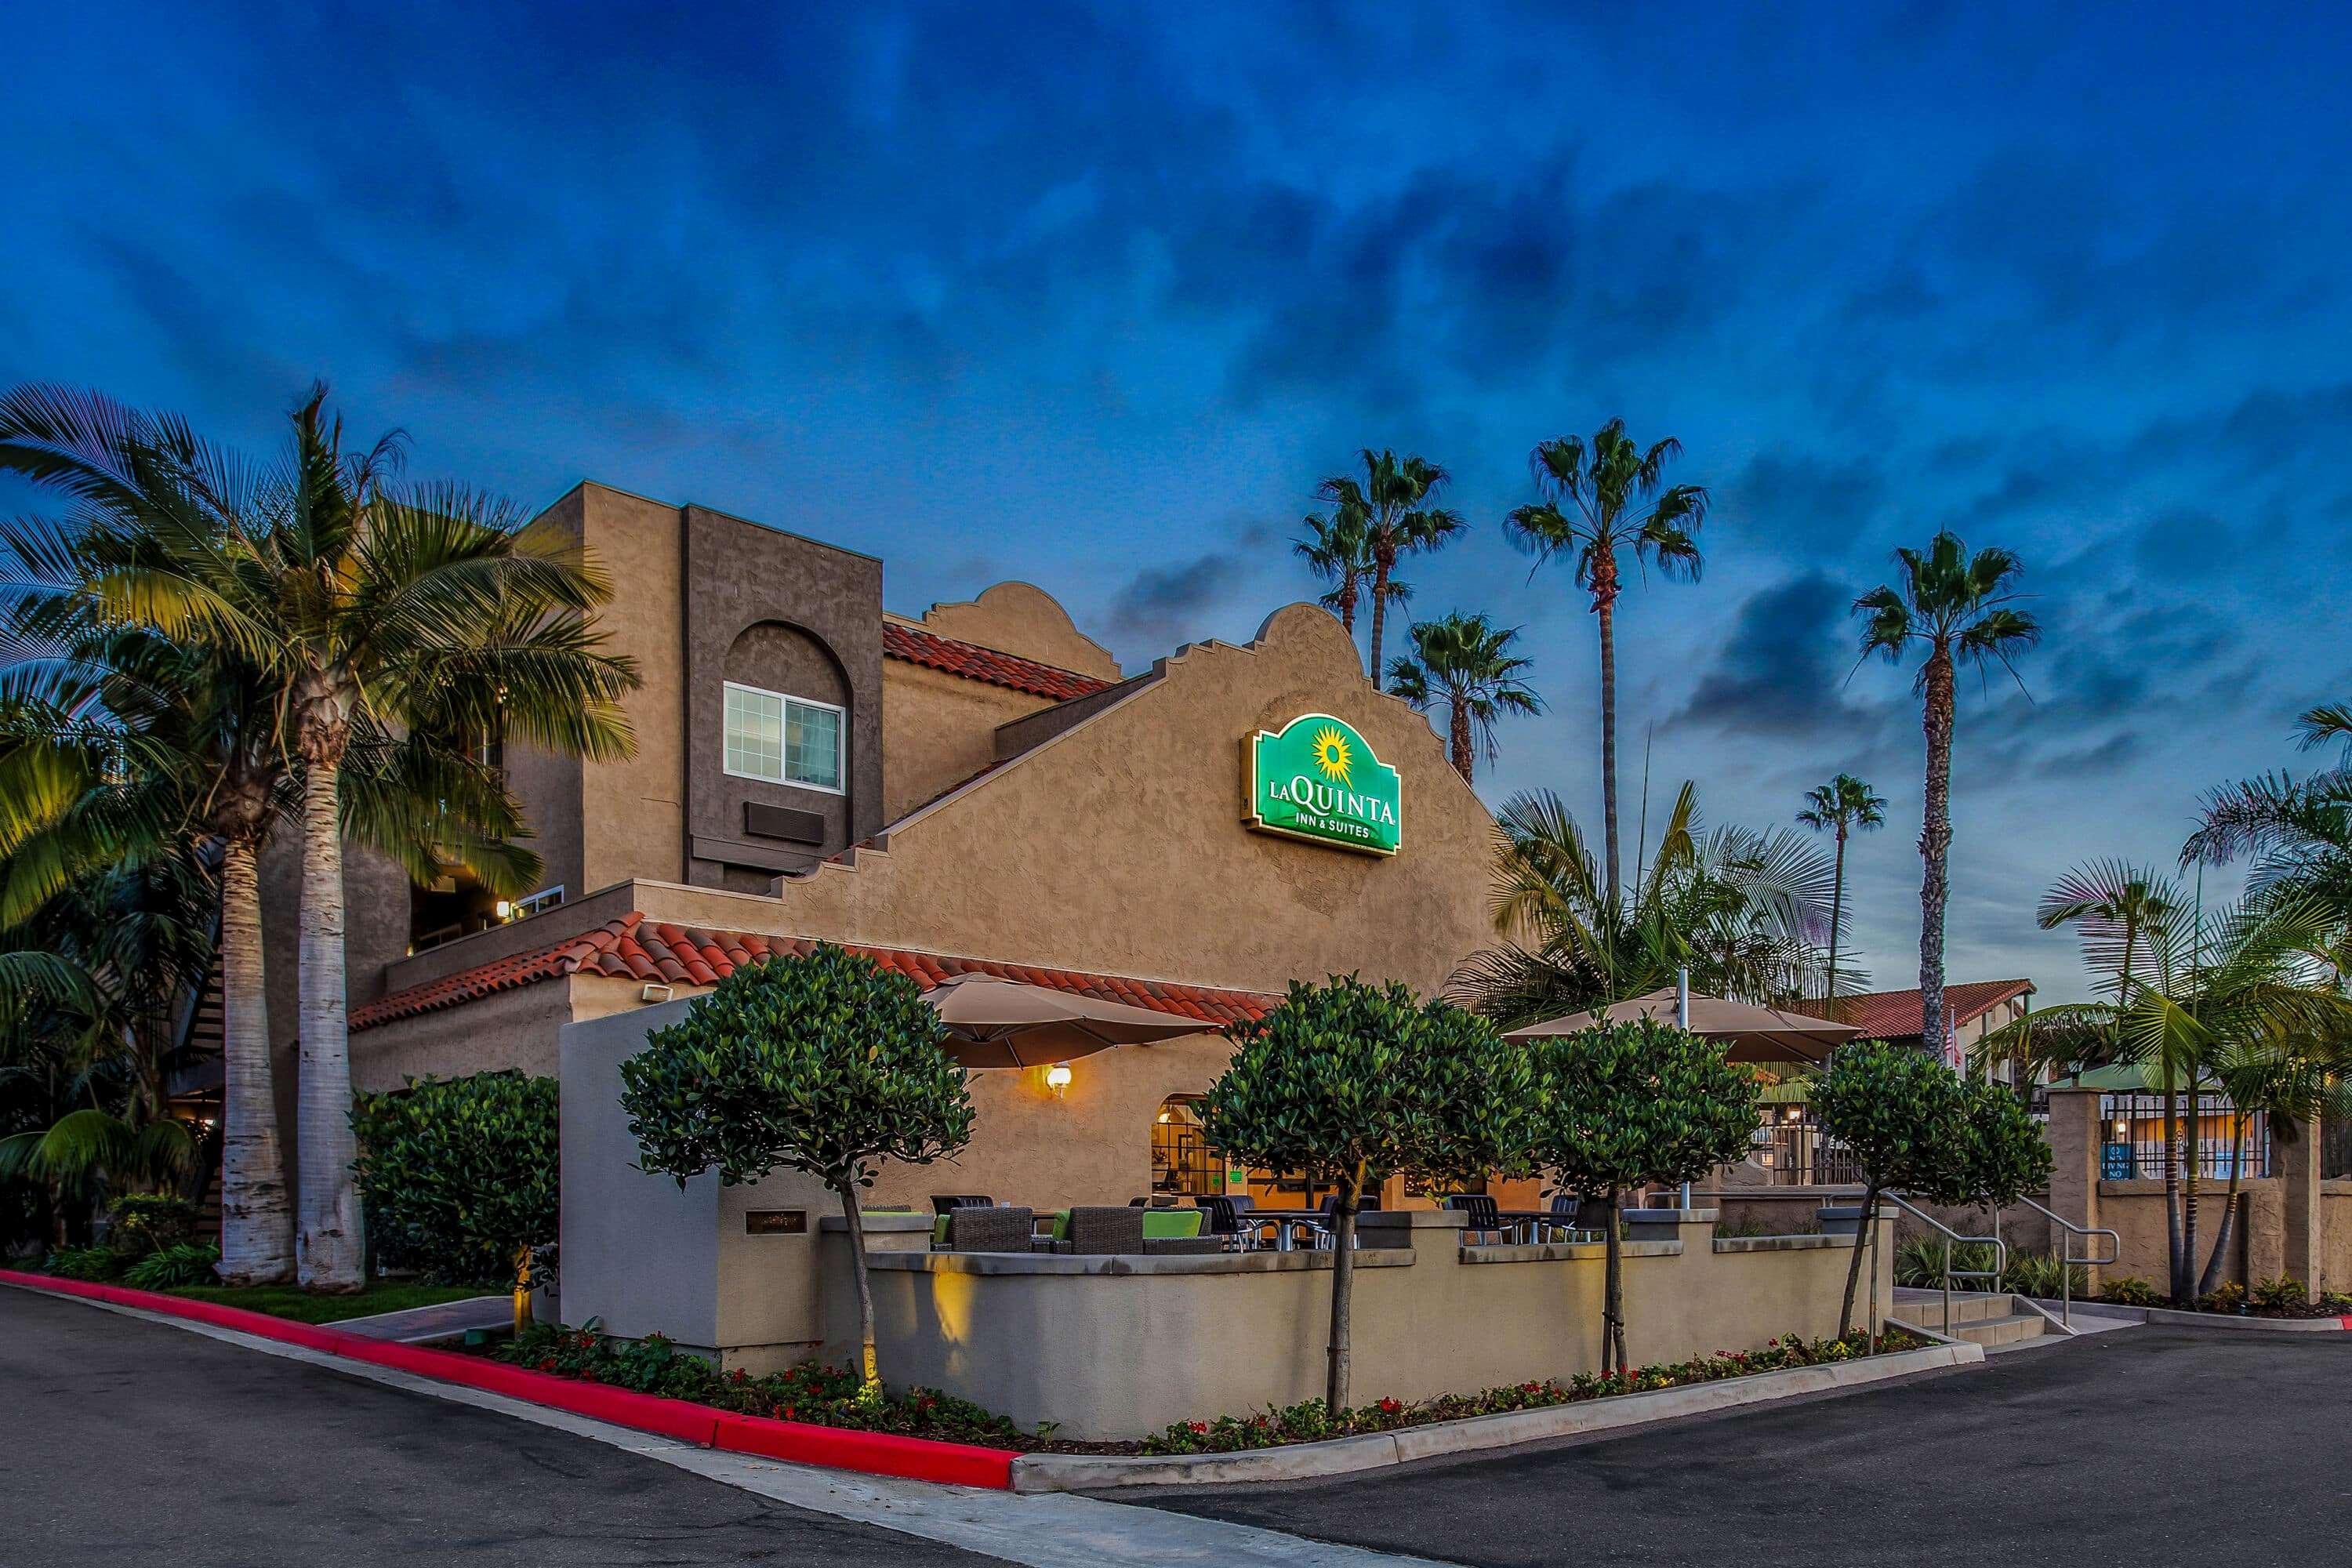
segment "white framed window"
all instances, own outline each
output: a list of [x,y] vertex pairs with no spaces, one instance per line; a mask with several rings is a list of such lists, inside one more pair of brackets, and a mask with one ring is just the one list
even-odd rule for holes
[[837,706],[728,681],[724,685],[724,773],[731,775],[842,794],[846,712]]

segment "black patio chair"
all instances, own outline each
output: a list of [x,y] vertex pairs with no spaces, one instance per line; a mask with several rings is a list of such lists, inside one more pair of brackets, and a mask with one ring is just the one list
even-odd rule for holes
[[[1455,1194],[1445,1197],[1443,1204],[1446,1209],[1465,1213],[1466,1219],[1463,1239],[1465,1245],[1501,1245],[1509,1241],[1509,1234],[1501,1218],[1497,1203],[1490,1194]],[[1485,1237],[1485,1242],[1471,1242],[1472,1236]]]

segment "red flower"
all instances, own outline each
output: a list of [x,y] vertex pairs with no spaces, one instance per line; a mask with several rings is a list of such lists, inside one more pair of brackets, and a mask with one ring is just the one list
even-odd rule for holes
[[538,1363],[538,1370],[544,1372],[551,1372],[555,1370],[557,1365],[556,1359],[552,1356],[545,1356]]
[[1383,1397],[1377,1403],[1377,1407],[1382,1414],[1393,1415],[1403,1408],[1401,1403],[1392,1397]]
[[1194,1435],[1205,1435],[1209,1429],[1207,1424],[1200,1421],[1193,1421],[1187,1424],[1189,1428]]

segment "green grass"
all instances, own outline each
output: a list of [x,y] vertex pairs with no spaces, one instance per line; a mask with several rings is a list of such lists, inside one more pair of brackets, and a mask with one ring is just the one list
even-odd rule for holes
[[374,1282],[359,1294],[344,1296],[310,1295],[292,1286],[235,1288],[220,1286],[192,1286],[176,1288],[163,1293],[257,1311],[301,1322],[318,1324],[499,1293],[478,1286],[453,1286],[395,1280]]

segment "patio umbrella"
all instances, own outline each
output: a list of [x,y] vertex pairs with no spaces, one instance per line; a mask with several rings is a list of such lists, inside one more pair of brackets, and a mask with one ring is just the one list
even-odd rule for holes
[[[1823,1061],[1834,1047],[1861,1035],[1861,1028],[1771,1007],[1695,994],[1689,998],[1689,1028],[1699,1037],[1727,1042],[1727,1059],[1738,1062]],[[1670,1024],[1677,1019],[1677,992],[1672,987],[1597,1009],[1568,1016],[1510,1032],[1506,1037],[1523,1038],[1574,1033],[1604,1022],[1629,1022],[1650,1016]]]
[[946,1048],[966,1068],[1026,1068],[1064,1062],[1116,1046],[1145,1044],[1213,1031],[1216,1026],[1202,1021],[992,976],[968,976],[949,980],[925,994],[949,1031]]

